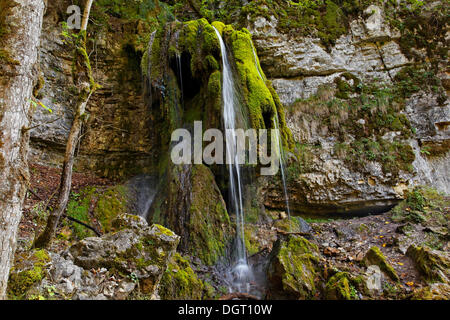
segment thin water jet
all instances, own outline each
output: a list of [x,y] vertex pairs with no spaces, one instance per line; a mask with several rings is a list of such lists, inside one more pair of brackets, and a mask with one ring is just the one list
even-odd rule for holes
[[[230,212],[236,213],[236,220],[237,228],[235,245],[236,253],[235,262],[230,272],[231,281],[234,288],[230,288],[230,290],[237,290],[241,292],[249,292],[253,274],[251,268],[248,263],[245,243],[243,197],[241,173],[241,169],[238,160],[238,154],[235,152],[237,143],[236,138],[236,117],[238,105],[232,71],[228,58],[225,44],[218,30],[214,28],[220,43],[223,67],[222,76],[223,120],[226,133],[226,145],[230,190]],[[234,155],[234,161],[230,158]]]
[[[290,222],[291,217],[289,201],[289,196],[288,196],[286,179],[285,172],[285,167],[284,162],[285,164],[284,150],[283,150],[281,137],[279,133],[279,121],[277,116],[273,119],[276,134],[278,153],[279,153],[280,165],[283,187],[284,194],[285,198],[286,208],[288,214],[288,218]],[[290,231],[290,223],[289,226],[289,230],[287,231]]]

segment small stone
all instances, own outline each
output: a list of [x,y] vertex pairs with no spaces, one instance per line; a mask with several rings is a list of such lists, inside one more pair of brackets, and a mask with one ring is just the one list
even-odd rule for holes
[[382,273],[380,269],[377,265],[372,265],[367,268],[365,275],[367,277],[366,282],[366,286],[368,290],[372,293],[380,294],[382,291],[382,281],[383,277]]

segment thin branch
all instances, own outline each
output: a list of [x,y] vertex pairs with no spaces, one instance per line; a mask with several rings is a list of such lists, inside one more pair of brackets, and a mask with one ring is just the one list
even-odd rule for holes
[[81,225],[91,230],[99,237],[100,237],[103,235],[93,227],[81,221],[69,216],[65,214],[64,213],[63,217],[71,221]]

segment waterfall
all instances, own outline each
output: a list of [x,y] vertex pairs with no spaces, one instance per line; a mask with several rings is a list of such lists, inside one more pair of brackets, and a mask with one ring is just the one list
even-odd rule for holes
[[181,106],[183,109],[184,105],[184,92],[183,83],[182,70],[181,55],[178,53],[176,53],[176,58],[177,68],[179,75],[180,82],[181,100]]
[[[285,199],[286,207],[288,215],[289,221],[291,216],[290,212],[289,199],[288,195],[287,188],[285,173],[284,157],[284,153],[282,145],[282,141],[281,137],[279,133],[279,120],[277,115],[273,120],[276,134],[277,144],[278,154],[279,152],[280,165],[282,180]],[[290,226],[289,224],[289,228],[290,230]]]
[[[279,155],[280,162],[280,166],[283,186],[284,196],[285,198],[286,208],[288,215],[289,221],[291,216],[290,212],[289,199],[287,189],[284,160],[284,154],[282,144],[283,146],[281,137],[279,133],[279,120],[277,114],[273,121],[274,123],[274,128],[276,129],[277,151]],[[252,48],[254,59],[255,67],[258,72],[259,76],[263,82],[265,82],[260,70],[257,57],[256,50],[252,44]]]
[[223,67],[222,78],[223,117],[226,136],[226,145],[228,170],[229,174],[230,196],[230,212],[235,212],[236,216],[237,231],[236,238],[236,260],[232,269],[233,286],[240,292],[249,291],[252,272],[248,264],[245,244],[244,221],[243,196],[242,192],[241,169],[238,162],[238,156],[235,151],[237,142],[235,133],[236,127],[236,108],[238,108],[235,86],[230,65],[228,60],[226,46],[218,30],[214,28],[220,43]]
[[259,68],[258,60],[257,56],[256,51],[253,45],[252,44],[252,49],[253,53],[255,66],[260,78],[261,78],[262,81],[265,82],[263,77]]

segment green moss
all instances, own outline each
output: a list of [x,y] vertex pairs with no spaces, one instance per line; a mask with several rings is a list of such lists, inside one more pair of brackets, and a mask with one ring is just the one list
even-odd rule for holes
[[258,227],[253,225],[246,224],[245,227],[244,231],[245,245],[248,255],[250,256],[258,252],[262,249],[257,237],[256,236],[257,230],[258,232]]
[[158,228],[159,232],[164,235],[171,237],[174,237],[175,235],[176,234],[172,231],[160,225],[156,224],[154,226]]
[[112,228],[112,223],[115,218],[121,213],[125,213],[126,209],[126,186],[119,185],[109,189],[104,193],[100,195],[97,201],[97,204],[94,210],[95,215],[101,224],[105,233],[111,232]]
[[[269,281],[273,283],[283,292],[286,297],[300,299],[305,299],[312,298],[317,291],[315,282],[318,270],[319,256],[318,247],[302,237],[290,236],[285,240],[280,240],[275,244],[272,255],[275,255],[275,259],[271,259],[272,263],[269,267],[268,276],[269,274]],[[277,284],[279,277],[282,282]]]
[[244,5],[239,1],[235,0],[231,0],[226,2],[221,9],[215,7],[215,18],[229,23],[233,23],[236,27],[242,27],[248,25],[249,21],[253,22],[259,17],[264,17],[269,21],[272,15],[277,19],[277,30],[284,33],[293,33],[304,36],[315,35],[321,39],[323,45],[327,47],[334,45],[337,39],[349,30],[349,23],[352,19],[361,14],[364,8],[374,2],[349,0],[339,1],[322,0],[316,1],[286,1],[282,0],[266,1],[250,1]]
[[8,285],[7,293],[10,299],[20,299],[24,298],[28,290],[34,285],[42,280],[46,275],[46,266],[51,260],[48,252],[43,249],[30,252],[23,253],[17,256],[14,263],[14,266],[11,270]]
[[192,173],[192,200],[190,208],[190,217],[189,228],[192,251],[205,263],[210,265],[216,263],[220,257],[224,256],[226,244],[231,240],[232,231],[231,222],[225,204],[215,183],[214,177],[209,169],[203,165],[193,166]]
[[275,227],[281,230],[288,232],[304,232],[303,228],[303,224],[306,221],[302,221],[302,219],[298,217],[291,217],[290,219],[288,218],[282,219],[275,221],[274,226]]
[[408,248],[407,255],[413,259],[416,265],[420,272],[424,275],[425,279],[429,282],[436,282],[449,283],[448,275],[450,271],[450,260],[445,252],[439,251],[434,251],[429,248],[425,246],[417,247],[413,245]]
[[421,223],[425,225],[431,224],[444,226],[448,218],[445,213],[445,209],[449,204],[449,200],[442,194],[430,187],[426,186],[419,186],[407,191],[405,195],[406,196],[405,200],[395,207],[391,212],[391,218],[397,222],[404,222]]
[[394,79],[396,82],[396,89],[399,95],[405,98],[409,98],[413,94],[420,91],[434,92],[440,95],[441,102],[446,101],[446,95],[442,86],[441,80],[436,76],[436,71],[432,69],[430,65],[424,64],[418,64],[420,65],[407,66],[395,75]]
[[170,262],[161,280],[159,288],[159,294],[163,300],[198,300],[202,299],[204,290],[210,289],[200,280],[192,269],[188,260],[182,257],[179,253],[175,253]]
[[[257,129],[261,128],[272,127],[272,122],[274,117],[277,112],[272,95],[265,83],[260,77],[254,61],[252,41],[251,36],[246,30],[238,31],[230,29],[225,29],[226,38],[231,44],[231,48],[238,71],[242,88],[244,93],[245,104],[248,108],[251,127]],[[268,119],[270,122],[266,123],[263,114],[268,114]]]
[[378,247],[374,246],[374,247],[370,248],[368,252],[366,254],[363,260],[363,262],[366,266],[375,265],[379,266],[382,271],[393,280],[395,281],[399,281],[400,280],[396,272],[393,268],[387,261],[385,257]]
[[325,298],[328,300],[352,300],[351,289],[351,285],[348,278],[350,276],[344,272],[339,272],[330,278],[326,285],[325,292]]
[[216,28],[221,35],[223,35],[223,31],[225,27],[225,24],[223,22],[219,21],[213,21],[211,25]]

